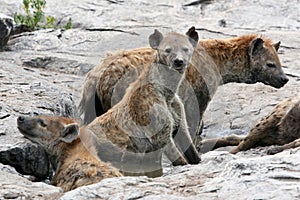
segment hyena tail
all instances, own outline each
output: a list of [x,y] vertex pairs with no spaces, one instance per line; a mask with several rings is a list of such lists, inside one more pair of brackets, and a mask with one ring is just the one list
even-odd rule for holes
[[97,90],[96,90],[98,79],[90,73],[89,73],[85,81],[83,89],[82,97],[78,107],[79,112],[79,116],[83,116],[83,123],[86,124],[90,123],[92,121],[98,116],[104,113],[103,109],[101,105],[100,100],[97,95]]

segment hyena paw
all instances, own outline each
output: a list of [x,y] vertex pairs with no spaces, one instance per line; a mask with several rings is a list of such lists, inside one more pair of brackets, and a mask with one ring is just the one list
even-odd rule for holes
[[188,163],[184,158],[180,157],[176,159],[177,160],[172,161],[172,165],[174,166],[183,165],[187,165]]

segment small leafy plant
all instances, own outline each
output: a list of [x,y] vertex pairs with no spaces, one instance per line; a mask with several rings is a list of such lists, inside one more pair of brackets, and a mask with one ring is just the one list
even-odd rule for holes
[[[25,26],[31,31],[37,30],[43,28],[60,28],[60,27],[55,26],[55,18],[52,16],[46,16],[45,18],[45,14],[43,10],[45,8],[46,4],[46,0],[23,0],[23,11],[24,9],[26,15],[25,16],[21,14],[15,13],[14,18],[16,24]],[[72,21],[70,17],[66,25],[62,27],[63,28],[68,29],[72,28]]]

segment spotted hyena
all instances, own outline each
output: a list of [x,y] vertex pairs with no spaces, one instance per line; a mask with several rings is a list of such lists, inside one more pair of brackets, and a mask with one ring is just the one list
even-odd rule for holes
[[[244,83],[252,84],[258,82],[277,88],[284,86],[288,81],[288,79],[282,70],[281,64],[279,60],[277,52],[281,42],[274,43],[268,38],[252,34],[238,37],[223,39],[207,39],[199,41],[185,74],[186,83],[181,85],[178,94],[182,98],[185,108],[190,133],[196,144],[198,144],[200,138],[203,114],[207,107],[216,90],[219,85],[231,82]],[[132,50],[119,52],[115,54],[107,56],[100,65],[92,69],[87,75],[84,86],[82,98],[79,107],[81,114],[84,114],[84,121],[87,123],[93,120],[96,116],[100,116],[115,104],[122,99],[126,89],[130,83],[134,81],[141,72],[143,68],[147,67],[155,58],[155,51],[150,48],[142,48]]]
[[53,168],[55,170],[55,174],[52,180],[52,184],[62,188],[65,191],[69,191],[78,187],[91,184],[96,183],[105,178],[122,176],[118,169],[115,168],[109,164],[102,161],[91,153],[92,149],[88,149],[87,142],[83,142],[82,139],[87,138],[82,128],[80,131],[78,124],[72,119],[62,117],[46,116],[29,117],[21,116],[17,120],[18,128],[23,135],[30,140],[42,146],[48,154]]
[[268,115],[260,120],[250,131],[247,136],[242,136],[232,135],[219,138],[206,139],[201,141],[201,145],[203,150],[202,152],[206,152],[207,147],[212,146],[210,145],[215,144],[214,149],[221,147],[230,146],[238,146],[231,150],[231,153],[235,154],[241,151],[245,151],[255,147],[264,146],[278,145],[280,146],[273,147],[268,150],[268,154],[274,154],[282,151],[289,148],[295,148],[300,146],[300,126],[297,124],[300,119],[300,96],[293,96],[295,97],[288,98],[279,103],[275,107]]
[[[98,142],[97,144],[98,152],[102,152],[106,149],[111,149],[105,154],[99,154],[100,159],[111,163],[118,168],[126,175],[145,175],[154,177],[162,175],[162,168],[161,164],[162,152],[166,152],[170,160],[176,165],[183,165],[188,163],[195,164],[200,162],[200,158],[191,138],[187,128],[187,124],[183,105],[177,94],[177,89],[184,77],[187,66],[192,55],[198,39],[198,35],[193,26],[184,36],[174,32],[170,33],[164,37],[157,29],[149,38],[150,46],[157,52],[155,58],[152,63],[144,67],[138,78],[128,87],[124,96],[120,101],[104,114],[94,120],[85,127],[89,132],[93,133]],[[179,148],[175,145],[173,139],[178,140]]]
[[243,151],[260,146],[281,145],[281,146],[270,149],[269,153],[272,154],[283,150],[289,148],[300,146],[299,142],[300,134],[300,127],[298,123],[300,119],[300,97],[296,96],[284,100],[277,105],[275,107],[272,111],[252,128],[247,136],[240,142],[238,146],[231,151],[231,153],[236,153],[240,151]]

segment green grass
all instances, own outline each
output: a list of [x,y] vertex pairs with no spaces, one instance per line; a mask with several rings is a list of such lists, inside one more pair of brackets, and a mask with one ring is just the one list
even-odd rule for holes
[[23,25],[25,26],[31,31],[42,29],[51,28],[57,29],[58,28],[71,29],[72,27],[72,20],[70,17],[66,25],[59,27],[55,25],[55,18],[52,16],[45,16],[44,9],[46,6],[46,0],[23,0],[23,10],[25,11],[25,15],[24,15],[16,13],[15,12],[14,19],[17,25]]

